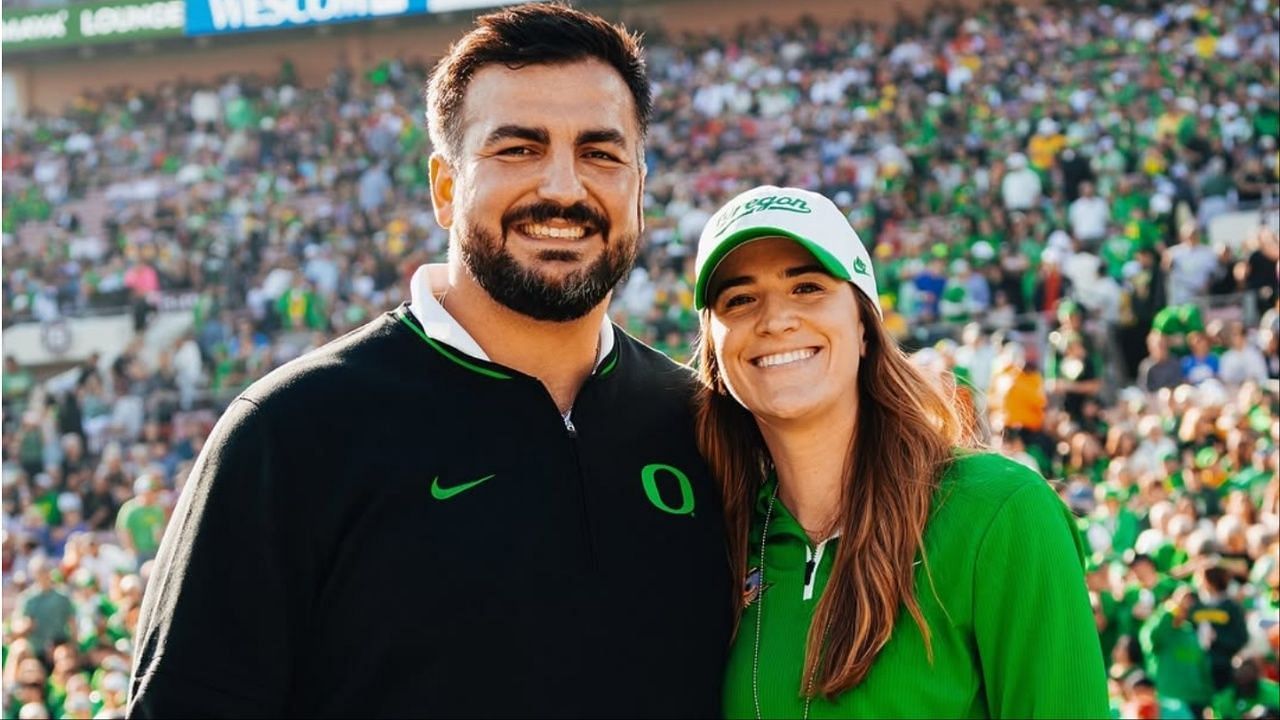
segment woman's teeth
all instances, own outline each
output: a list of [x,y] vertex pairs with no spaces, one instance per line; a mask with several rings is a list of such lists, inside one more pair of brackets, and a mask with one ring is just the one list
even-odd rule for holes
[[807,359],[815,355],[817,351],[811,347],[805,349],[792,351],[764,356],[755,360],[754,364],[759,367],[764,368],[778,366],[792,363]]

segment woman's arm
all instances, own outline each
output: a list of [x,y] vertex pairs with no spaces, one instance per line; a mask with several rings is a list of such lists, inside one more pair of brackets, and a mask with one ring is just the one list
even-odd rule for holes
[[981,540],[975,577],[974,626],[990,714],[993,718],[1108,717],[1108,704],[1104,661],[1085,583],[1082,547],[1069,511],[1045,482],[1038,480],[1009,495]]

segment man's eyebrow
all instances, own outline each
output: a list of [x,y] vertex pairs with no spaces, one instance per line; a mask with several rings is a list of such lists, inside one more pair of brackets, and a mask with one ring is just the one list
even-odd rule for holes
[[597,144],[601,143],[608,144],[614,144],[623,147],[627,147],[627,141],[625,136],[621,131],[614,129],[592,129],[580,132],[576,139],[576,145]]
[[520,139],[542,144],[548,144],[550,139],[549,132],[544,128],[509,124],[497,127],[486,136],[484,144],[487,145],[509,139]]

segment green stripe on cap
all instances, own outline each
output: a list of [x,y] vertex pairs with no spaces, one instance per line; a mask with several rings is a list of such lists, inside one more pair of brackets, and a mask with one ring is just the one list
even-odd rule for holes
[[706,291],[711,277],[725,256],[747,242],[767,237],[782,237],[790,239],[798,243],[811,253],[827,271],[840,280],[852,281],[850,273],[841,261],[820,245],[791,231],[771,226],[752,226],[727,236],[718,243],[707,258],[696,278],[694,294],[695,309],[700,310],[707,306]]

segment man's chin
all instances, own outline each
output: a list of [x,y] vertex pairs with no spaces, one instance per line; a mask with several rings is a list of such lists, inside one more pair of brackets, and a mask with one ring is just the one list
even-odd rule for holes
[[605,248],[589,245],[578,247],[572,245],[532,247],[522,243],[513,243],[504,247],[484,242],[481,236],[464,247],[463,260],[473,278],[499,303],[518,313],[540,321],[568,322],[582,318],[607,298],[609,293],[634,262],[634,256],[616,257]]

